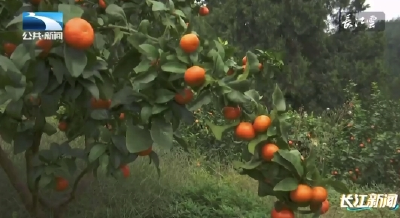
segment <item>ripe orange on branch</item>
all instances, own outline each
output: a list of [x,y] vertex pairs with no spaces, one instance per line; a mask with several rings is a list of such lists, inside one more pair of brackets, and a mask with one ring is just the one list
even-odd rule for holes
[[43,57],[47,56],[51,49],[53,45],[53,42],[50,40],[38,40],[36,43],[36,45],[37,47],[42,49],[42,51],[39,56],[42,57]]
[[60,177],[56,177],[56,185],[55,190],[58,191],[63,191],[67,189],[69,185],[68,179],[67,181],[65,178]]
[[142,151],[137,154],[140,156],[146,156],[150,155],[150,154],[152,151],[152,146],[146,150]]
[[187,104],[188,103],[192,100],[194,95],[191,89],[187,88],[185,88],[181,93],[177,93],[174,98],[174,99],[178,104],[183,105]]
[[206,72],[204,68],[197,66],[192,66],[186,70],[184,76],[184,80],[186,83],[188,85],[192,87],[198,87],[203,85],[206,79]]
[[120,171],[121,170],[123,175],[125,178],[129,177],[130,173],[130,170],[128,166],[126,165],[124,165],[120,167]]
[[87,49],[92,46],[92,45],[94,41],[94,31],[91,25],[85,20],[81,18],[73,18],[67,22],[64,27],[64,40],[66,44],[73,48],[83,50]]
[[318,187],[313,187],[312,190],[312,197],[311,201],[314,202],[322,202],[326,200],[328,196],[328,194],[327,190],[323,187],[317,186]]
[[329,209],[330,205],[328,200],[326,200],[321,203],[311,203],[310,206],[310,210],[313,212],[317,212],[319,208],[320,210],[320,215],[322,215],[326,213]]
[[271,212],[271,218],[294,218],[294,212],[289,209],[283,209],[279,211],[278,211],[274,208]]
[[280,149],[274,144],[267,144],[262,147],[262,149],[261,154],[263,159],[267,161],[271,161],[273,159],[275,152],[276,152]]
[[236,106],[238,107],[224,107],[223,110],[223,114],[225,118],[225,119],[230,120],[234,120],[240,117],[241,113],[241,111],[240,107]]
[[306,203],[311,201],[313,192],[310,186],[303,184],[299,184],[296,190],[291,191],[290,194],[290,198],[293,202],[298,203]]
[[200,7],[199,12],[200,17],[201,16],[205,16],[209,14],[209,11],[208,7],[204,6],[202,7]]
[[94,97],[92,98],[91,99],[90,105],[92,109],[108,109],[111,105],[111,100],[95,99]]
[[255,131],[251,123],[247,122],[241,122],[236,128],[236,129],[235,133],[237,137],[242,138],[240,139],[250,140],[254,139],[256,135]]
[[253,127],[257,133],[258,131],[259,133],[264,132],[270,127],[272,122],[271,121],[270,117],[269,117],[265,115],[261,115],[257,117],[256,118],[253,123]]
[[99,0],[99,2],[98,3],[100,8],[105,9],[107,7],[105,1],[103,0]]
[[191,33],[183,36],[180,40],[180,47],[183,51],[187,53],[191,53],[196,51],[200,44],[200,41],[197,35],[192,33]]
[[65,121],[61,121],[60,123],[59,121],[58,128],[59,130],[63,132],[65,132],[67,129],[68,125]]
[[5,43],[3,46],[4,51],[6,56],[9,57],[10,57],[15,50],[17,46],[15,44],[11,43]]

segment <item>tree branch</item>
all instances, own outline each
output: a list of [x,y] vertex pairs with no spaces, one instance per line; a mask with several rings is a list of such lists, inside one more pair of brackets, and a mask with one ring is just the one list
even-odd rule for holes
[[12,162],[8,157],[7,153],[2,149],[1,144],[0,145],[0,165],[8,177],[11,184],[17,192],[19,196],[25,207],[30,214],[31,217],[38,218],[44,218],[46,217],[42,211],[38,210],[36,215],[31,209],[33,204],[32,197],[32,196],[28,187],[21,179],[15,166]]

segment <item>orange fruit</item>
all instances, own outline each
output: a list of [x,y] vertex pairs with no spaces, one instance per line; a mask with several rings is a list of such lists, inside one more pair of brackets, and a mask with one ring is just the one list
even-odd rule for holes
[[85,20],[81,18],[73,18],[66,23],[65,22],[64,31],[64,41],[71,47],[76,49],[85,50],[92,46],[92,45],[94,41],[94,31],[90,23],[89,23]]
[[359,172],[359,169],[357,168],[355,168],[355,172]]
[[122,120],[125,118],[125,114],[124,113],[120,113],[119,119]]
[[232,75],[234,72],[234,70],[230,68],[227,73],[227,75]]
[[236,136],[240,138],[245,140],[249,140],[254,139],[256,134],[254,129],[251,123],[247,122],[242,122],[236,127],[236,131],[235,132]]
[[291,191],[290,194],[290,198],[293,202],[298,203],[305,203],[310,202],[311,198],[312,200],[312,195],[313,193],[311,187],[307,185],[303,184],[299,184],[296,190]]
[[350,139],[350,140],[354,140],[354,139],[353,135]]
[[258,66],[259,70],[262,70],[263,66],[260,62]]
[[188,34],[185,34],[180,40],[180,46],[183,51],[187,53],[191,53],[196,51],[200,44],[200,41],[197,35],[192,33]]
[[178,104],[183,105],[187,104],[188,103],[192,100],[194,95],[191,89],[186,88],[181,92],[183,93],[177,93],[174,98],[174,99]]
[[93,97],[92,96],[90,104],[92,109],[108,109],[111,105],[111,100],[108,100],[96,99]]
[[325,214],[329,209],[330,205],[328,201],[329,200],[326,200],[321,203],[311,203],[310,206],[310,210],[314,212],[318,211],[319,208],[320,210],[320,215]]
[[348,172],[349,174],[353,174],[353,171],[349,170]]
[[199,12],[200,17],[201,16],[205,16],[209,14],[209,11],[208,7],[204,6],[202,7],[200,7]]
[[265,115],[261,115],[257,117],[256,118],[253,123],[253,127],[255,131],[261,133],[261,132],[265,132],[270,126],[271,125],[271,121],[270,117],[269,117]]
[[370,143],[371,141],[371,139],[367,139],[367,142]]
[[327,190],[323,187],[317,186],[318,187],[313,187],[312,190],[312,197],[311,201],[314,202],[322,202],[326,200],[328,196],[328,194]]
[[107,7],[105,1],[103,0],[99,0],[99,2],[98,3],[100,8],[105,9]]
[[362,149],[364,146],[364,144],[362,143],[359,145]]
[[273,159],[275,152],[276,152],[280,149],[274,144],[267,144],[262,147],[261,155],[262,153],[262,158],[267,161],[271,161]]
[[37,47],[42,49],[42,51],[39,56],[42,57],[43,57],[47,56],[50,51],[52,47],[53,43],[51,40],[38,40],[36,43],[36,45]]
[[137,154],[140,156],[148,156],[152,151],[152,146],[146,150],[142,151]]
[[230,120],[234,120],[241,116],[241,110],[239,106],[235,107],[224,107],[223,110],[223,114],[225,118],[225,119]]
[[125,178],[129,177],[130,173],[130,170],[128,166],[126,165],[124,165],[120,167],[120,171],[121,170],[123,175]]
[[288,143],[289,145],[293,145],[293,141],[289,140]]
[[192,87],[198,87],[204,84],[206,79],[206,72],[204,68],[197,66],[192,66],[186,70],[184,76],[184,80],[186,83],[188,85]]
[[247,58],[245,55],[242,60],[242,64],[244,67],[247,63]]
[[60,123],[59,121],[58,128],[59,130],[63,132],[65,132],[66,131],[68,126],[66,122],[65,121],[61,121]]
[[61,177],[56,177],[56,185],[55,190],[58,191],[63,191],[67,189],[69,185],[69,184],[68,180],[65,179]]
[[4,51],[6,56],[9,57],[10,57],[15,50],[17,46],[15,44],[11,43],[5,43],[3,46]]
[[271,212],[271,218],[294,218],[294,212],[289,209],[283,209],[279,211],[278,211],[274,208]]

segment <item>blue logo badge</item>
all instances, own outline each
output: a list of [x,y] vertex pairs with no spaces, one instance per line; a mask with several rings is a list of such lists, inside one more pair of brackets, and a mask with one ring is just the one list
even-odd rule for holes
[[28,31],[62,31],[63,29],[63,13],[59,12],[23,12],[22,16],[23,30]]
[[[366,207],[362,208],[347,208],[348,211],[361,211],[368,210],[372,210],[372,208],[370,207]],[[397,205],[393,208],[389,208],[389,210],[394,211],[398,209],[399,209],[400,205],[399,207],[399,204],[395,204]]]

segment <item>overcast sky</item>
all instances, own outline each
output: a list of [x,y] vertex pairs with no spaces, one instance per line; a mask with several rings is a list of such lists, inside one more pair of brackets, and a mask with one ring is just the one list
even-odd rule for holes
[[370,8],[366,10],[368,11],[375,12],[384,12],[385,14],[385,18],[386,20],[390,20],[395,18],[400,17],[400,0],[366,0],[366,3],[370,5]]

